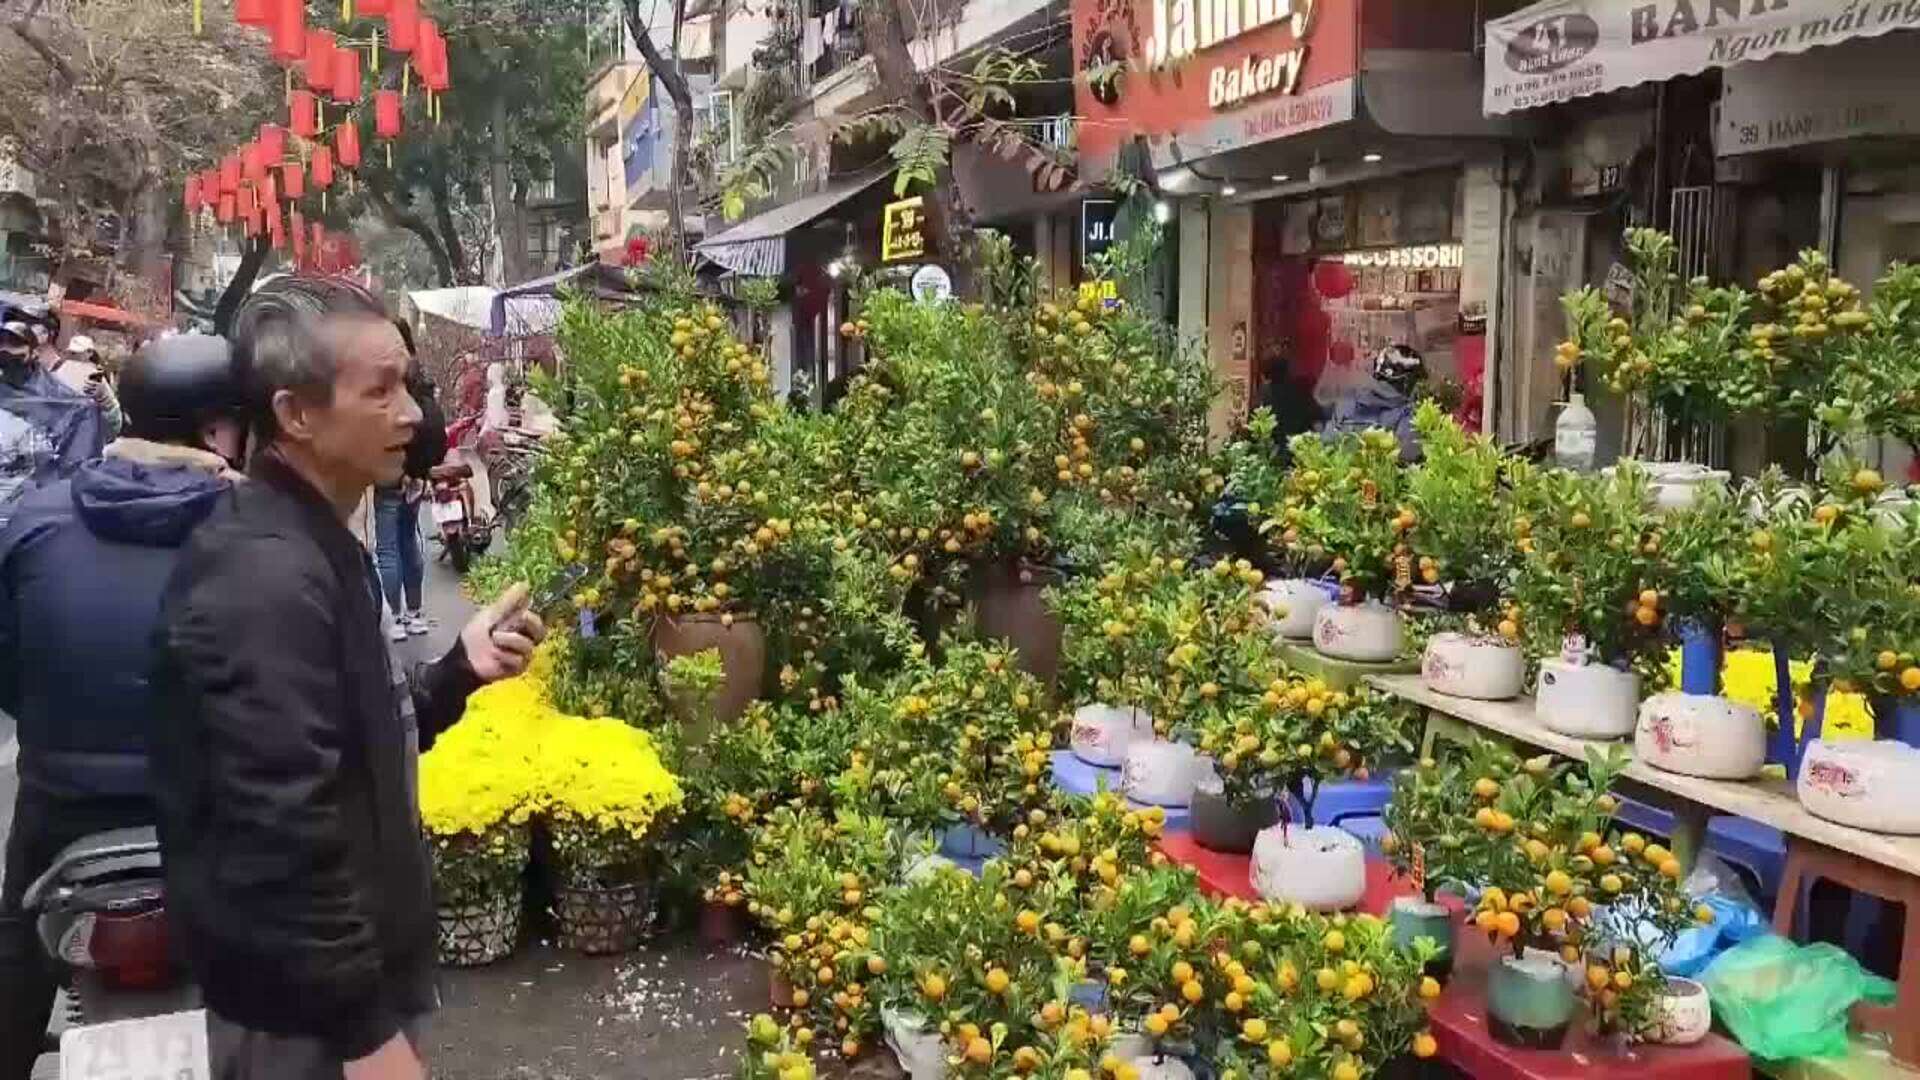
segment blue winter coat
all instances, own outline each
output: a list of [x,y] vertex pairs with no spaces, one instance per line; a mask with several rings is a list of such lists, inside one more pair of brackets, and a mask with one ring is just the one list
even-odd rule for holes
[[177,450],[126,439],[110,448],[108,457],[86,462],[69,478],[35,489],[20,502],[0,539],[0,707],[17,719],[22,787],[55,799],[149,796],[147,733],[155,718],[149,683],[159,599],[190,532],[206,517],[230,482],[216,471],[219,460],[209,455],[186,465]]
[[1360,386],[1350,395],[1338,401],[1324,429],[1326,434],[1355,433],[1378,428],[1394,434],[1399,444],[1401,459],[1405,462],[1417,461],[1421,455],[1418,437],[1411,423],[1416,403],[1407,393],[1376,379]]

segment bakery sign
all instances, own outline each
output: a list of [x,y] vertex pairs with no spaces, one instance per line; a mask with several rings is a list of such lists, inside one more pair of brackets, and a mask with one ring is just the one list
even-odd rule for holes
[[1291,31],[1286,47],[1239,56],[1238,62],[1208,62],[1205,79],[1209,105],[1217,109],[1235,106],[1254,96],[1271,93],[1296,93],[1305,64],[1318,0],[1149,0],[1152,28],[1145,44],[1144,63],[1151,68],[1164,68],[1270,26],[1284,25]]

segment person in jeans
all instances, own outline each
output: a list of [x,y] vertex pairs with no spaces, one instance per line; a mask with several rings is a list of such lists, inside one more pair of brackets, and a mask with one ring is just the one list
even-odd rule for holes
[[424,560],[418,522],[421,503],[430,490],[431,469],[442,463],[447,451],[446,421],[437,401],[436,389],[420,365],[410,328],[403,320],[393,321],[409,355],[406,385],[422,416],[407,450],[403,476],[397,484],[377,486],[375,493],[375,533],[379,571],[387,607],[395,615],[388,635],[395,642],[430,632],[432,624],[423,611],[422,595]]
[[241,303],[230,335],[256,445],[246,481],[227,493],[190,541],[160,603],[151,768],[166,874],[169,926],[206,1002],[212,1076],[226,1080],[420,1080],[426,1076],[415,1035],[438,1002],[431,864],[418,815],[418,753],[461,715],[467,697],[482,684],[523,673],[544,630],[521,583],[472,618],[443,659],[409,669],[382,636],[380,587],[371,560],[345,524],[367,487],[398,482],[421,412],[404,385],[409,356],[381,301],[348,279],[294,276],[269,281]]

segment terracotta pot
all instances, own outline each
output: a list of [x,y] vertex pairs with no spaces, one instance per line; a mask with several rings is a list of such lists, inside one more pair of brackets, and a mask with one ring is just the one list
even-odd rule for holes
[[1638,675],[1601,664],[1576,665],[1555,657],[1542,660],[1535,706],[1535,717],[1549,730],[1574,737],[1592,739],[1624,738],[1634,732],[1638,708],[1640,683]]
[[698,922],[698,936],[703,942],[714,945],[728,945],[743,940],[747,934],[748,926],[743,908],[717,901],[704,901],[699,909]]
[[1521,1048],[1550,1050],[1559,1048],[1569,1030],[1575,1009],[1576,999],[1567,976],[1567,964],[1546,954],[1536,952],[1521,960],[1505,954],[1489,970],[1487,997],[1489,1031],[1496,1041]]
[[769,980],[769,1000],[773,1007],[783,1009],[794,1008],[794,987],[774,963],[770,960],[768,964]]
[[1428,688],[1447,695],[1479,700],[1507,700],[1518,696],[1524,687],[1527,666],[1522,651],[1516,646],[1497,639],[1450,632],[1433,635],[1422,659],[1422,680]]
[[1272,797],[1233,801],[1223,794],[1210,791],[1203,785],[1195,789],[1190,806],[1190,828],[1196,842],[1211,850],[1236,854],[1250,853],[1259,834],[1279,821],[1281,813],[1278,801]]
[[1298,903],[1310,910],[1326,912],[1348,909],[1358,904],[1365,891],[1365,851],[1359,839],[1339,828],[1327,826],[1304,828],[1278,824],[1261,832],[1255,842],[1251,863],[1252,884],[1262,897],[1274,903]]
[[1404,627],[1399,611],[1375,601],[1361,604],[1329,604],[1320,608],[1315,617],[1313,636],[1314,648],[1324,656],[1348,661],[1380,663],[1391,661],[1399,656],[1404,640]]
[[1798,799],[1808,812],[1824,819],[1870,831],[1902,835],[1920,834],[1920,800],[1913,795],[1920,786],[1920,750],[1894,740],[1833,742],[1817,738],[1808,744],[1797,781]]
[[1062,644],[1062,625],[1043,600],[1043,590],[1058,581],[1058,573],[1049,569],[998,561],[975,568],[973,591],[976,625],[982,637],[1002,639],[1017,651],[1019,667],[1051,686],[1057,677]]
[[1669,772],[1712,779],[1745,780],[1758,774],[1765,762],[1767,735],[1765,723],[1757,710],[1716,695],[1662,693],[1641,704],[1635,732],[1635,755],[1651,766]]
[[1709,1033],[1712,1019],[1710,997],[1702,984],[1690,979],[1670,977],[1666,980],[1666,987],[1657,1004],[1652,1028],[1647,1034],[1648,1040],[1665,1045],[1684,1046],[1699,1042]]
[[763,630],[754,619],[735,617],[731,626],[723,625],[720,617],[709,613],[658,617],[653,624],[653,647],[661,663],[709,649],[718,649],[725,674],[714,698],[710,717],[687,716],[691,707],[675,703],[690,744],[701,742],[714,723],[727,724],[738,718],[760,694],[766,677],[767,646]]

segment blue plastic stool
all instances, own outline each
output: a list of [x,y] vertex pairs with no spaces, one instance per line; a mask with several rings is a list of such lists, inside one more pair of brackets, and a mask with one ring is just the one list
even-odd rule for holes
[[[1314,825],[1342,825],[1352,818],[1380,818],[1391,796],[1392,783],[1390,778],[1371,778],[1365,781],[1353,780],[1331,781],[1321,784],[1314,800]],[[1289,792],[1285,806],[1292,821],[1304,821],[1305,809],[1299,800]]]
[[[1779,830],[1751,820],[1735,816],[1716,816],[1709,820],[1705,845],[1707,849],[1747,875],[1750,884],[1756,887],[1757,898],[1770,902],[1777,896],[1785,861],[1784,836]],[[1670,812],[1629,799],[1622,799],[1616,814],[1618,822],[1640,831],[1670,838],[1675,823]]]
[[[1121,785],[1121,769],[1092,765],[1080,759],[1070,750],[1056,750],[1051,752],[1051,768],[1053,785],[1069,795],[1092,796],[1103,790],[1118,792]],[[1186,831],[1189,827],[1190,811],[1186,808],[1162,807],[1165,817],[1163,831],[1172,832]],[[1145,809],[1147,805],[1128,800],[1128,805],[1135,809]]]

